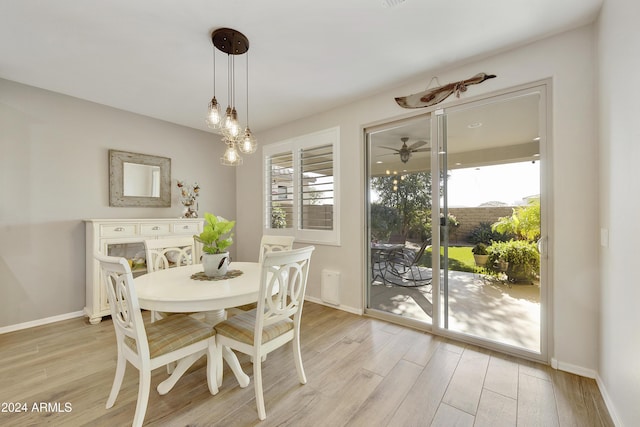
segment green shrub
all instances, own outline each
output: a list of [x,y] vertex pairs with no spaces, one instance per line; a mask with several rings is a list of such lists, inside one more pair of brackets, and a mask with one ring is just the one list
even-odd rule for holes
[[500,261],[508,262],[507,276],[510,281],[529,281],[537,277],[539,273],[540,263],[540,255],[534,243],[522,240],[511,240],[507,242],[495,242],[486,249],[489,255],[486,266],[495,272],[499,271],[498,266]]
[[377,241],[387,241],[392,233],[400,230],[402,220],[399,215],[397,210],[377,203],[372,203],[370,207],[370,219],[371,239]]
[[497,222],[492,225],[492,230],[503,233],[513,235],[519,239],[533,242],[540,238],[540,198],[534,198],[529,201],[527,206],[522,206],[513,208],[511,216],[499,218]]
[[478,226],[472,230],[466,240],[473,244],[482,243],[489,245],[493,242],[502,242],[510,240],[513,236],[496,231],[492,230],[492,224],[489,222],[480,222]]
[[486,244],[480,242],[475,245],[472,249],[472,253],[475,255],[488,255],[487,246]]

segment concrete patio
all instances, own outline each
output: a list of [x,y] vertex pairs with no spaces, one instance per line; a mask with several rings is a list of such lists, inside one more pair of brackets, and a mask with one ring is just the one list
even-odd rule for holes
[[[449,276],[449,329],[534,351],[540,351],[540,284],[509,284],[491,277],[466,272],[450,271]],[[386,273],[384,284],[379,275],[371,285],[370,308],[376,309],[432,324],[432,288],[430,284],[410,287],[396,285],[400,280]]]

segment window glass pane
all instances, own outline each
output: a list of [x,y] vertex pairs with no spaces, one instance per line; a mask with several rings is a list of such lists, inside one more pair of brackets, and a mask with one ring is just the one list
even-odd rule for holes
[[293,166],[293,157],[291,152],[280,153],[266,157],[267,167],[267,174],[271,184],[271,191],[267,198],[267,209],[269,221],[266,228],[292,228],[294,223],[293,208],[293,199],[294,195],[293,178],[294,171]]
[[300,228],[315,230],[333,230],[334,188],[333,159],[333,146],[329,144],[321,146],[300,150],[300,201]]

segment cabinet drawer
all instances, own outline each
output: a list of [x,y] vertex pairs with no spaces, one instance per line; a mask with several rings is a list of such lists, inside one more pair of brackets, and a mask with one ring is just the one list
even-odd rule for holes
[[183,223],[179,222],[173,224],[173,232],[176,234],[199,234],[200,230],[199,229],[199,225],[200,224],[191,222],[189,223]]
[[121,236],[123,237],[128,236],[132,236],[136,235],[136,228],[135,224],[120,224],[116,225],[100,225],[100,235],[104,237],[114,237]]
[[169,224],[141,224],[140,228],[141,234],[146,235],[153,235],[170,234],[170,229]]

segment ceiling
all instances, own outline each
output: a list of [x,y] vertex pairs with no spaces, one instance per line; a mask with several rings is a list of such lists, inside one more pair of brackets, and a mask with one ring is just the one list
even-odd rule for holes
[[[0,5],[0,78],[7,79],[197,129],[208,130],[204,122],[207,105],[213,93],[211,30],[230,26],[249,37],[250,125],[255,133],[311,115],[402,85],[405,81],[468,59],[514,47],[592,22],[597,15],[603,0],[484,0],[480,2],[461,0],[330,0],[304,3],[298,0],[190,0],[186,1],[164,0],[1,0]],[[226,57],[219,53],[216,96],[226,106]],[[238,83],[236,100],[240,121],[244,122],[246,115],[244,84]],[[236,61],[236,69],[243,70],[244,59]],[[238,72],[239,83],[246,79]]]
[[[447,169],[467,168],[517,162],[538,160],[540,153],[540,117],[544,110],[539,93],[533,89],[526,94],[522,93],[501,99],[481,102],[474,106],[448,110],[446,116]],[[388,125],[370,132],[370,173],[374,176],[389,174],[400,174],[421,171],[429,171],[431,167],[431,117],[423,116]],[[430,150],[412,153],[407,162],[401,162],[399,154],[391,148],[400,149],[403,143],[402,138],[408,138],[407,147],[417,143],[420,150]]]

